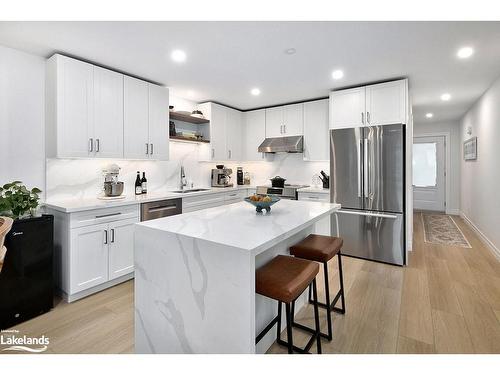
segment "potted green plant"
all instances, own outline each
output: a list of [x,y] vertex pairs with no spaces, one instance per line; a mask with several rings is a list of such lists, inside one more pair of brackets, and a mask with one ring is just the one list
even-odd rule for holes
[[14,219],[24,218],[32,216],[35,216],[37,208],[39,204],[39,195],[42,191],[38,188],[35,187],[30,190],[20,181],[14,181],[0,187],[0,216],[8,216]]

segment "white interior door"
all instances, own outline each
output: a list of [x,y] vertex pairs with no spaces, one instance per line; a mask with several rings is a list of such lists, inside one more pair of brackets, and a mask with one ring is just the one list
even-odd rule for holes
[[413,191],[414,209],[445,212],[445,206],[445,136],[426,136],[424,137],[414,137],[413,146]]

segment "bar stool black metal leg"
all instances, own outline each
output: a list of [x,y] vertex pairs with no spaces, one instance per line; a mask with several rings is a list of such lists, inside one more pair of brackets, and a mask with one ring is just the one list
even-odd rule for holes
[[285,305],[286,311],[287,335],[288,353],[291,354],[293,353],[293,340],[292,327],[292,323],[290,307],[290,303],[286,303]]
[[314,279],[312,285],[313,292],[314,308],[315,324],[315,328],[317,344],[317,353],[320,354],[322,353],[321,344],[320,328],[319,319],[319,313],[317,295],[316,279]]
[[324,273],[325,283],[325,294],[326,304],[325,302],[327,313],[327,325],[328,333],[327,338],[330,342],[332,340],[333,336],[331,310],[330,294],[329,287],[329,283],[328,266],[327,262],[323,262]]
[[281,340],[281,321],[282,317],[281,313],[282,307],[282,302],[280,301],[278,301],[278,305],[277,324],[277,341],[280,342]]
[[342,263],[340,250],[338,254],[337,253],[338,258],[338,262],[340,283],[341,305],[342,306],[340,310],[338,310],[340,313],[345,314],[345,302],[344,289],[343,278]]

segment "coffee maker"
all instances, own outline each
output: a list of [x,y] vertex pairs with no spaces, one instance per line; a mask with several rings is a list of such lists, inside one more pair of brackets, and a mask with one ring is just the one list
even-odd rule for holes
[[232,169],[228,168],[226,168],[222,165],[217,165],[217,169],[212,169],[211,174],[211,186],[214,187],[232,187],[234,183],[230,183],[231,176],[232,172]]

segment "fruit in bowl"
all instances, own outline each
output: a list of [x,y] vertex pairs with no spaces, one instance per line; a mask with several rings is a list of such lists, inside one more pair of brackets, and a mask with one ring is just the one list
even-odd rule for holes
[[271,209],[272,205],[280,200],[280,198],[266,195],[261,195],[255,194],[251,196],[244,199],[247,202],[255,206],[257,212],[261,212],[264,208],[268,213]]

